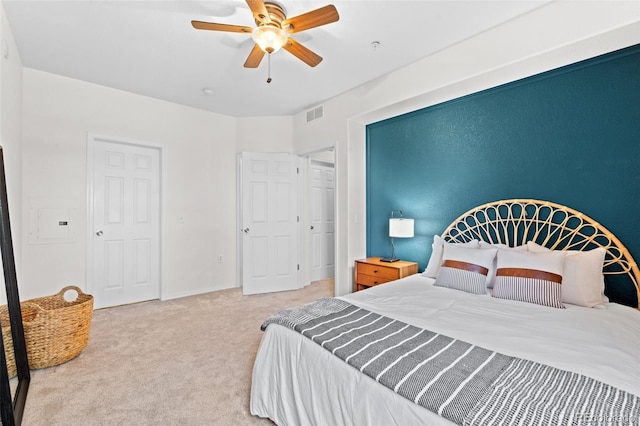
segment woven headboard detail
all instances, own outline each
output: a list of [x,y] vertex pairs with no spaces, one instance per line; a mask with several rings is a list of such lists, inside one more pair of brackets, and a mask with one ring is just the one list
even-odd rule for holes
[[505,244],[509,246],[516,246],[531,241],[554,250],[588,250],[598,247],[604,247],[607,252],[603,271],[605,275],[606,293],[612,301],[637,307],[640,299],[640,269],[626,248],[617,237],[597,222],[584,214],[568,207],[551,202],[529,199],[511,199],[488,203],[470,210],[451,223],[441,235],[445,240],[453,242],[465,242],[475,239],[495,244]]

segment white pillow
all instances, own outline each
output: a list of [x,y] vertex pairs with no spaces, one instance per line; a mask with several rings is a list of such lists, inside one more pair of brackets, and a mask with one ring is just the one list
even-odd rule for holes
[[538,244],[532,241],[528,241],[526,244],[529,251],[534,252],[540,253],[541,252],[549,252],[553,250]]
[[[526,244],[514,247],[511,247],[505,244],[494,244],[488,243],[484,241],[479,241],[479,248],[495,248],[499,250],[503,250],[510,251],[508,250],[519,251],[527,251],[528,249]],[[495,281],[495,272],[496,268],[497,256],[494,259],[494,265],[491,271],[491,275],[488,277],[487,286],[489,289],[493,288]]]
[[479,241],[479,247],[482,248],[494,248],[507,250],[526,251],[528,250],[527,245],[525,244],[519,246],[513,247],[503,244],[497,243],[497,244],[485,242],[486,241]]
[[495,283],[492,294],[494,297],[520,301],[558,308],[565,308],[562,304],[562,278],[564,257],[562,253],[553,252],[539,253],[511,251],[502,250],[497,255],[497,267]]
[[[608,298],[604,294],[604,283],[603,266],[606,253],[606,249],[599,247],[592,250],[584,251],[577,251],[573,250],[559,251],[565,255],[562,288],[562,302],[587,307],[593,307],[608,302]],[[548,252],[551,250],[532,242],[528,242],[527,245],[532,252]]]
[[438,286],[451,288],[475,294],[486,294],[486,283],[491,270],[494,265],[493,261],[496,255],[497,249],[483,249],[464,247],[459,244],[448,244],[444,246],[441,269],[434,285]]
[[434,240],[432,246],[432,253],[425,269],[422,275],[431,278],[436,278],[438,275],[442,261],[443,249],[445,245],[455,244],[467,247],[477,248],[479,242],[478,240],[474,240],[464,243],[450,243],[446,241],[438,235],[434,235]]

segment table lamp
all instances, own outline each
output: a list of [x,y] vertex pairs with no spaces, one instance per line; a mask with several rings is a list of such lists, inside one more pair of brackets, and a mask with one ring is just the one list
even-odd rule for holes
[[[394,238],[412,238],[414,235],[414,219],[404,218],[401,210],[392,210],[390,219],[389,220],[389,236],[391,241],[392,251],[390,258],[381,258],[380,260],[384,262],[394,262],[400,260],[395,257],[395,251]],[[394,212],[399,212],[400,217],[394,217]]]

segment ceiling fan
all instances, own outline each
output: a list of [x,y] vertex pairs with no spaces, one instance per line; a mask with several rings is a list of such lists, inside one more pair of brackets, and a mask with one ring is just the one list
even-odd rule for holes
[[257,27],[253,27],[206,22],[194,20],[190,22],[195,29],[217,31],[246,33],[251,34],[255,44],[244,64],[245,68],[257,68],[266,53],[276,53],[281,47],[313,68],[323,60],[320,56],[302,45],[288,35],[328,24],[339,20],[339,15],[334,5],[328,5],[287,19],[285,10],[282,6],[272,1],[254,0],[245,0],[253,14]]

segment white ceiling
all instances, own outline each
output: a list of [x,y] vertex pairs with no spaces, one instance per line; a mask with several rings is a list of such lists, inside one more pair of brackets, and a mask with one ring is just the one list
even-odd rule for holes
[[[63,1],[3,0],[4,8],[24,66],[176,103],[236,117],[292,115],[365,83],[539,7],[551,1],[501,0],[386,1],[344,0],[333,1],[341,18],[337,22],[292,35],[292,37],[324,58],[316,68],[310,67],[284,50],[275,53],[271,59],[271,83],[267,84],[267,56],[256,70],[243,68],[243,64],[252,47],[251,35],[195,30],[190,23],[191,19],[255,27],[251,11],[243,0],[90,1],[86,0]],[[279,2],[291,17],[325,5],[330,1],[284,0]],[[212,95],[203,94],[203,88],[211,89]],[[377,50],[372,47],[373,41],[381,43]]]

